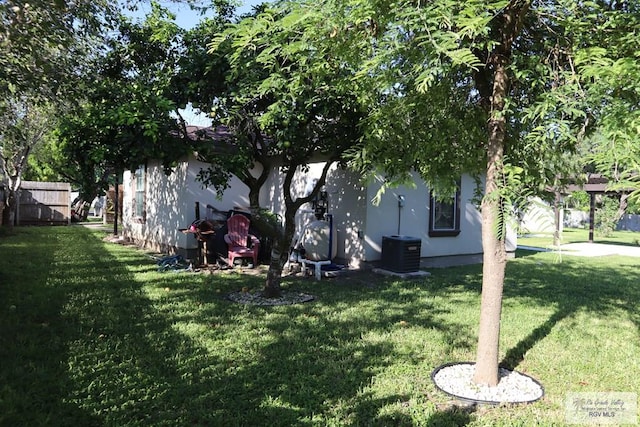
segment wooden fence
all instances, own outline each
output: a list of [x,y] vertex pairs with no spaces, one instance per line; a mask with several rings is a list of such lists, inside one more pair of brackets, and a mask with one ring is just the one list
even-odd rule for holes
[[23,181],[18,199],[17,212],[17,225],[69,225],[71,217],[71,188],[69,183],[55,182],[45,182]]

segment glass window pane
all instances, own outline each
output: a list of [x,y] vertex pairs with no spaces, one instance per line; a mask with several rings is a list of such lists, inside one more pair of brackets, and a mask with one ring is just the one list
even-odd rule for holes
[[138,217],[142,217],[144,212],[145,186],[145,168],[143,164],[135,171],[135,215]]
[[460,235],[460,182],[457,182],[457,191],[449,197],[438,197],[433,193],[430,194],[429,237],[454,237]]
[[451,230],[455,229],[455,214],[456,212],[454,200],[453,198],[451,202],[442,202],[434,201],[433,218],[433,228],[436,230]]

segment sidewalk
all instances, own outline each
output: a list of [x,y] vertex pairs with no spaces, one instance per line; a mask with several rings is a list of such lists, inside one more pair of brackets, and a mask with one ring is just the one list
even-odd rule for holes
[[561,245],[561,249],[563,254],[589,257],[593,257],[613,255],[619,255],[635,257],[640,257],[640,246],[632,246],[608,244],[592,243],[584,242],[586,243],[573,243]]

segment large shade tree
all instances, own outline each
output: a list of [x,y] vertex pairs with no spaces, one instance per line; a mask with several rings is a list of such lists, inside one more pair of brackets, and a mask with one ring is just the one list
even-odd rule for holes
[[5,224],[15,208],[14,202],[30,154],[51,130],[58,110],[75,95],[75,76],[93,42],[105,24],[109,22],[115,11],[115,1],[79,1],[73,2],[38,0],[32,1],[11,0],[0,3],[0,117],[0,172],[7,189],[5,217]]
[[[609,47],[616,44],[615,37],[590,38],[591,28],[597,28],[604,33],[634,34],[636,26],[624,18],[633,12],[627,2],[534,1],[530,0],[488,1],[484,0],[392,3],[354,0],[332,2],[338,10],[349,10],[349,16],[342,22],[336,20],[335,33],[355,50],[366,56],[366,63],[360,74],[364,85],[371,85],[365,98],[373,108],[367,124],[366,149],[353,159],[363,171],[383,172],[390,181],[406,179],[408,171],[415,169],[431,184],[445,192],[460,174],[466,172],[481,174],[484,181],[481,205],[484,260],[480,320],[474,382],[493,386],[498,383],[500,317],[507,256],[505,248],[506,223],[511,206],[527,196],[543,190],[557,179],[563,155],[572,151],[597,120],[608,116],[600,96],[590,92],[590,83],[599,73],[596,67],[587,68],[575,60],[597,46],[617,58]],[[586,77],[589,69],[595,76]]]
[[[314,199],[324,184],[329,169],[334,163],[342,161],[344,152],[359,141],[359,124],[362,114],[356,94],[353,68],[337,56],[330,38],[317,36],[331,31],[326,18],[326,10],[304,7],[294,2],[267,9],[253,17],[248,17],[231,26],[211,43],[212,61],[221,55],[229,61],[223,89],[211,98],[207,108],[214,111],[216,122],[229,126],[234,136],[234,150],[229,157],[219,152],[203,153],[203,158],[213,165],[202,173],[204,182],[224,187],[230,172],[241,179],[250,187],[250,200],[254,221],[261,231],[273,239],[271,258],[264,293],[267,297],[279,296],[282,269],[288,257],[295,230],[295,215],[302,205]],[[282,190],[284,212],[281,220],[265,213],[259,204],[258,191],[268,175],[275,171],[281,171],[284,175]],[[294,176],[314,161],[326,161],[325,166],[310,194],[298,196],[292,193]],[[307,28],[317,28],[319,33],[307,32]],[[259,176],[252,175],[252,170],[261,172]]]
[[50,98],[59,96],[66,89],[71,89],[73,85],[72,77],[78,64],[87,53],[92,43],[92,39],[98,35],[117,13],[117,2],[106,0],[81,0],[72,2],[43,0],[9,0],[0,3],[0,99],[7,99],[8,94],[23,94],[31,91]]
[[[151,1],[151,12],[144,23],[131,23],[120,14],[121,8],[136,9],[138,2],[105,0],[72,2],[39,0],[31,1],[12,0],[0,3],[0,113],[4,116],[0,124],[2,159],[18,160],[27,165],[29,154],[39,147],[11,137],[25,134],[15,127],[26,121],[16,113],[38,111],[46,107],[50,111],[48,119],[38,123],[51,125],[47,132],[52,133],[56,121],[49,118],[64,118],[53,138],[48,138],[48,173],[62,177],[79,187],[84,198],[90,200],[106,186],[108,176],[117,170],[152,157],[161,158],[168,167],[184,150],[185,144],[174,144],[178,126],[171,113],[175,111],[175,93],[170,87],[170,80],[175,71],[179,46],[178,30],[166,11]],[[24,166],[7,164],[3,161],[5,171],[13,171],[4,176],[9,188],[9,201],[14,198]],[[229,8],[227,1],[215,1],[219,9]],[[17,101],[26,108],[14,108]]]
[[0,175],[5,177],[7,193],[5,197],[5,201],[7,208],[3,210],[2,217],[0,223],[7,225],[12,225],[14,219],[13,215],[17,204],[17,193],[21,186],[23,176],[28,166],[28,160],[31,152],[39,146],[55,126],[55,108],[50,103],[40,102],[34,102],[34,98],[14,96],[9,99],[5,100],[6,110],[0,117]]
[[143,22],[135,23],[124,17],[120,19],[117,32],[111,34],[104,49],[94,56],[90,72],[84,74],[84,95],[77,107],[64,117],[57,131],[57,139],[51,147],[56,154],[55,169],[81,189],[81,198],[88,202],[104,191],[113,180],[113,176],[127,169],[135,169],[150,159],[160,160],[168,173],[179,158],[192,150],[191,141],[186,137],[185,124],[180,120],[173,83],[178,59],[182,53],[179,36],[181,31],[173,22],[173,16],[165,9],[153,3],[152,11]]
[[[599,106],[594,112],[598,119],[597,131],[589,141],[589,153],[586,159],[594,171],[608,178],[611,190],[621,191],[618,217],[624,213],[629,195],[640,201],[640,59],[637,54],[637,34],[640,27],[640,4],[636,1],[607,2],[609,11],[598,17],[599,25],[594,25],[587,31],[580,32],[584,38],[581,42],[582,48],[577,52],[576,63],[587,86],[591,104]],[[575,24],[588,29],[589,21]]]

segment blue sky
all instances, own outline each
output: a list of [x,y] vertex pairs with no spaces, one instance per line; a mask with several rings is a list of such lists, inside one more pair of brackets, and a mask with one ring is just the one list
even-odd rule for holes
[[[195,26],[203,17],[197,12],[192,11],[187,4],[182,4],[169,1],[162,1],[158,2],[163,6],[171,10],[176,16],[176,22],[181,28],[189,29]],[[238,14],[242,14],[251,11],[251,7],[268,1],[266,0],[241,0],[242,5],[238,9]],[[139,11],[132,15],[135,17],[141,17],[151,10],[150,5],[146,2],[138,2]],[[208,15],[211,16],[212,12]]]

